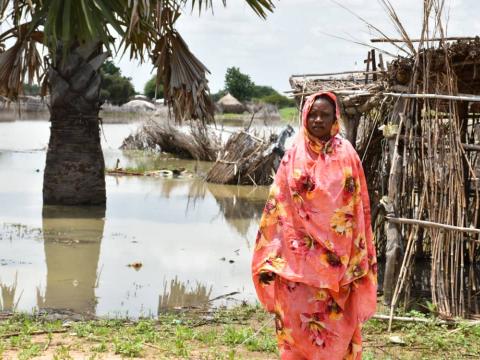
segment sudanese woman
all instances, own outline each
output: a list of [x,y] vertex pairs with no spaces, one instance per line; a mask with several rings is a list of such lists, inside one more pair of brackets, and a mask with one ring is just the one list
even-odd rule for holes
[[259,299],[267,311],[274,313],[276,318],[276,330],[281,360],[326,360],[361,359],[361,325],[374,314],[376,307],[376,257],[370,221],[370,210],[368,193],[364,174],[359,157],[350,143],[339,135],[340,110],[335,95],[328,92],[314,94],[307,99],[302,109],[302,127],[291,149],[286,152],[278,169],[265,206],[256,241],[252,265],[253,279]]

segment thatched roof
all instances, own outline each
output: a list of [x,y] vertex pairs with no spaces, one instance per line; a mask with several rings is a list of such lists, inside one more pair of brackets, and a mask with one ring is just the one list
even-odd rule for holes
[[217,102],[217,106],[224,112],[231,113],[243,113],[246,109],[246,107],[237,99],[229,93],[228,93]]
[[123,105],[122,106],[129,109],[137,111],[152,111],[156,110],[156,107],[151,102],[143,100],[132,100],[127,103]]
[[[290,82],[293,94],[299,103],[308,95],[318,91],[332,91],[336,93],[342,106],[343,113],[348,116],[360,115],[369,111],[379,104],[384,97],[384,93],[409,93],[408,85],[413,76],[415,57],[398,57],[377,71],[350,71],[334,74],[322,74],[292,75]],[[446,68],[445,59],[448,58],[458,85],[458,93],[474,95],[480,94],[480,78],[477,74],[477,67],[480,63],[480,39],[478,37],[467,40],[460,40],[422,49],[419,55],[419,74],[422,75],[422,70],[428,61],[430,77],[434,78]],[[426,89],[426,93],[435,93],[436,89]]]

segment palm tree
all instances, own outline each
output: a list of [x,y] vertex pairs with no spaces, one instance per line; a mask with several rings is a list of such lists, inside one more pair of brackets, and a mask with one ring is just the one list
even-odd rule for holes
[[[107,57],[114,53],[128,54],[131,59],[139,59],[142,63],[150,59],[156,69],[156,81],[163,86],[166,102],[172,108],[177,123],[187,119],[198,119],[204,122],[213,121],[213,107],[206,78],[207,69],[190,51],[187,45],[175,28],[175,24],[182,12],[197,9],[202,12],[213,8],[213,0],[0,0],[0,94],[14,100],[22,91],[22,84],[39,80],[42,84],[42,94],[50,94],[51,132],[44,175],[43,196],[44,204],[104,204],[106,200],[105,192],[104,163],[99,134],[100,86],[101,80],[98,70]],[[244,0],[258,16],[264,18],[274,7],[272,0]],[[39,50],[39,45],[44,45],[44,57]],[[222,0],[224,7],[227,0]]]

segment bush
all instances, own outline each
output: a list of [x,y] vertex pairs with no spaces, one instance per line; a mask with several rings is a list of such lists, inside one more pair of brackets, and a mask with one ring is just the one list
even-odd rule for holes
[[164,98],[163,87],[160,83],[157,89],[157,94],[156,98],[155,98],[156,82],[156,75],[153,76],[153,77],[148,80],[144,87],[144,95],[151,99],[155,99],[159,99]]
[[258,99],[262,102],[270,104],[275,105],[279,108],[294,107],[295,105],[295,101],[277,93],[267,96]]
[[107,101],[115,105],[121,105],[129,101],[132,96],[136,94],[130,78],[122,76],[120,69],[111,61],[107,61],[100,67],[100,74],[102,78],[102,83],[100,93],[100,97],[102,101]]
[[264,86],[256,85],[253,87],[252,96],[253,98],[257,98],[258,99],[272,95],[279,95],[278,92],[271,87],[269,86]]

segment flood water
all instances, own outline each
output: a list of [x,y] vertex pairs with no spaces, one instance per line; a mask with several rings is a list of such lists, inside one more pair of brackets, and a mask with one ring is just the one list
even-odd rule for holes
[[[164,310],[182,306],[231,305],[244,301],[255,302],[254,290],[250,275],[250,258],[256,230],[267,192],[265,187],[242,187],[206,184],[197,176],[177,179],[145,177],[106,177],[107,193],[107,209],[67,207],[42,207],[42,182],[50,124],[46,121],[13,121],[0,124],[0,310],[30,312],[39,310],[71,312],[98,316],[123,317],[155,316]],[[209,164],[175,159],[164,155],[147,155],[136,152],[123,152],[117,149],[125,137],[139,125],[133,124],[104,124],[102,140],[106,166],[112,168],[119,158],[121,167],[138,166],[153,168],[185,167],[192,172],[201,173],[208,169]],[[233,292],[239,293],[220,300],[213,299]]]

